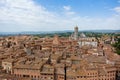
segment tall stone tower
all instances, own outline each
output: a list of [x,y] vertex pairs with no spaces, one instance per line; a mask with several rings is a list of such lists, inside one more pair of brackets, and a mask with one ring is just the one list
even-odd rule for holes
[[76,27],[78,26],[74,27],[74,39],[77,40],[78,40],[78,27]]

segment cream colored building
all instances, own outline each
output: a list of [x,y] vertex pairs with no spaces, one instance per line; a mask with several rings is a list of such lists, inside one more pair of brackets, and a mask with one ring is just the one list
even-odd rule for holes
[[6,73],[8,73],[12,74],[13,73],[13,69],[14,61],[13,59],[6,59],[2,61],[2,66],[4,71],[5,69]]

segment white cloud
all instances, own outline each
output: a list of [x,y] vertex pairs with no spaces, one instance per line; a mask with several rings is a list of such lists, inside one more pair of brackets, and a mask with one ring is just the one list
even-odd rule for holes
[[43,26],[47,23],[49,23],[54,22],[54,18],[55,18],[54,14],[46,10],[43,6],[37,5],[32,1],[34,0],[1,0],[0,3],[1,7],[0,8],[0,22],[1,20],[3,25],[3,23],[8,24],[15,23],[17,24],[15,25],[20,24],[25,27],[29,27],[28,28],[32,26],[34,26],[35,28],[35,26],[39,27],[39,25]]
[[63,6],[64,12],[64,13],[66,16],[70,16],[75,14],[75,12],[71,10],[71,6]]
[[69,6],[63,6],[64,10],[68,10],[67,11],[71,10],[71,7]]
[[[38,5],[32,0],[0,0],[0,31],[28,31],[26,30],[33,31],[45,31],[62,30],[72,30],[74,26],[78,25],[80,28],[80,30],[88,29],[120,29],[120,22],[119,24],[120,19],[120,15],[118,14],[109,18],[102,19],[100,18],[95,18],[85,17],[77,16],[79,15],[75,12],[71,10],[73,9],[69,6],[63,6],[64,11],[60,13],[64,13],[61,15],[58,13],[48,11],[44,6]],[[120,13],[120,7],[117,7],[113,9],[118,13]]]
[[118,7],[116,7],[112,10],[114,10],[118,13],[120,14],[120,6]]
[[74,15],[76,13],[72,11],[68,11],[64,13],[68,16]]

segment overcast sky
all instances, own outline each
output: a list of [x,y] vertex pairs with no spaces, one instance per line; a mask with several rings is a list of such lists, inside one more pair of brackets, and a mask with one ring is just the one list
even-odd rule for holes
[[77,25],[79,28],[79,30],[91,30],[112,29],[116,30],[120,29],[120,0],[0,0],[0,32],[12,32],[31,31],[55,31],[72,30]]

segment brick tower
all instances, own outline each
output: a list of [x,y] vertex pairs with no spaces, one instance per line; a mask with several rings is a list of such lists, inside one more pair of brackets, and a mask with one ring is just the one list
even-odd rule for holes
[[74,39],[77,40],[78,40],[78,27],[76,27],[78,26],[74,27]]

